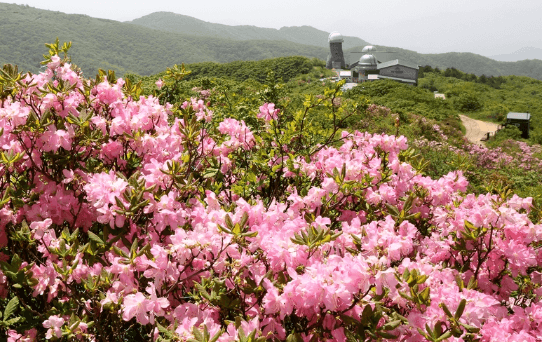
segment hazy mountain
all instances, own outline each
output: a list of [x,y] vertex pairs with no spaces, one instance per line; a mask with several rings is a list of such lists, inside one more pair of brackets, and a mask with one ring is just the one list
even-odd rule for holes
[[[18,64],[21,70],[38,72],[43,54],[47,52],[44,43],[53,42],[57,37],[62,41],[72,41],[71,59],[89,76],[94,75],[98,68],[111,69],[121,74],[132,72],[142,75],[158,73],[175,64],[211,61],[222,62],[241,60],[259,60],[276,57],[296,55],[326,59],[328,52],[327,41],[328,33],[308,26],[283,28],[279,30],[245,26],[232,26],[208,23],[194,18],[162,12],[152,14],[136,20],[139,24],[92,18],[85,15],[71,15],[24,6],[0,3],[0,65],[7,63]],[[442,68],[451,67],[479,75],[524,75],[542,80],[542,60],[527,60],[516,62],[501,62],[471,53],[420,54],[406,49],[378,47],[379,50],[395,52],[390,54],[377,53],[378,60],[384,61],[398,58],[408,62]],[[361,48],[368,43],[361,39],[353,37],[345,37],[345,56],[349,64],[359,59]],[[171,31],[182,32],[182,27],[193,30],[183,33],[176,33]],[[147,27],[154,22],[155,28]],[[142,21],[149,23],[142,27]],[[176,26],[180,22],[185,26]],[[227,38],[220,35],[231,35]]]
[[[263,28],[248,25],[234,26],[212,23],[200,20],[189,16],[168,12],[156,12],[128,22],[129,23],[163,31],[183,34],[187,34],[208,37],[223,38],[237,40],[284,40],[296,43],[328,48],[328,44],[327,40],[329,32],[322,31],[310,26],[305,26],[283,27],[279,29]],[[348,48],[361,45],[364,46],[370,44],[360,38],[345,36],[343,47]]]
[[542,49],[537,48],[533,47],[524,47],[512,53],[508,54],[504,54],[492,56],[488,57],[498,61],[513,62],[525,60],[535,59],[542,60]]

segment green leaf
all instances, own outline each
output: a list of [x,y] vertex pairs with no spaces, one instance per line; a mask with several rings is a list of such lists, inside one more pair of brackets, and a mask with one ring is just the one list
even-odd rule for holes
[[241,227],[245,227],[246,224],[249,218],[249,216],[247,212],[244,212],[244,213],[239,224]]
[[79,228],[78,228],[74,231],[73,231],[69,237],[69,241],[72,241],[76,239],[79,233]]
[[15,317],[15,318],[7,320],[8,321],[4,321],[7,326],[10,326],[17,323],[22,320],[23,320],[23,317]]
[[362,324],[367,324],[372,316],[373,316],[373,312],[372,308],[370,304],[367,304],[364,309],[363,311],[360,319]]
[[388,210],[392,217],[399,217],[400,213],[397,207],[391,205],[387,203],[386,202],[386,206]]
[[469,333],[475,333],[479,332],[480,329],[474,326],[473,326],[459,322],[459,324],[465,328]]
[[476,230],[477,228],[470,222],[466,220],[464,220],[465,229],[468,230]]
[[198,283],[194,283],[194,285],[198,291],[201,295],[201,296],[210,301],[212,300],[212,297],[201,284]]
[[131,246],[130,251],[130,257],[133,258],[135,257],[137,253],[136,253],[138,245],[139,242],[137,238],[134,237],[134,239]]
[[378,333],[379,337],[380,336],[387,339],[396,339],[399,337],[396,335],[394,335],[386,332],[380,331]]
[[216,342],[219,338],[224,332],[224,329],[220,329],[209,341],[210,342]]
[[233,230],[234,226],[230,216],[231,215],[227,214],[225,216],[225,222],[228,229]]
[[433,337],[433,339],[436,338],[434,331],[433,332],[427,323],[425,324],[425,328],[429,336]]
[[454,317],[453,316],[449,309],[448,308],[445,303],[441,303],[439,306],[442,308],[446,315],[450,318]]
[[214,177],[218,174],[219,170],[220,169],[213,168],[209,168],[205,170],[203,174],[203,178],[206,179]]
[[404,272],[402,277],[403,281],[407,281],[409,279],[410,275],[410,272],[407,268]]
[[126,258],[128,257],[127,253],[125,252],[121,249],[115,245],[113,245],[113,248],[114,250],[117,254],[118,255],[123,257]]
[[430,335],[429,335],[424,331],[420,328],[417,328],[417,329],[420,334],[421,335],[427,339],[430,339]]
[[91,240],[95,242],[100,245],[105,245],[104,241],[97,235],[94,233],[90,231],[88,231],[88,235],[90,239]]
[[232,231],[226,228],[221,226],[222,225],[217,224],[217,228],[220,232],[224,232],[228,234],[232,234]]
[[419,276],[417,280],[416,281],[417,284],[423,284],[428,278],[428,276],[426,275],[422,275],[424,276]]
[[203,335],[201,331],[194,326],[192,332],[194,336],[197,341],[204,342],[205,340]]
[[443,330],[442,326],[444,325],[446,327],[445,323],[441,321],[438,321],[435,325],[434,329],[435,333],[436,336],[439,337],[443,334]]
[[157,322],[156,323],[157,327],[159,331],[159,332],[163,333],[167,335],[167,334],[171,334],[171,332],[166,328]]
[[382,329],[385,330],[393,330],[398,327],[401,323],[401,320],[396,320],[387,323],[382,326]]
[[464,311],[466,304],[466,299],[462,299],[458,306],[458,307],[454,316],[454,317],[457,321],[462,315]]
[[[243,329],[242,328],[238,328],[238,336],[241,342],[243,342],[247,341],[247,338]],[[236,319],[237,321],[237,316]]]
[[252,238],[257,236],[258,234],[258,232],[254,231],[256,232],[247,232],[240,235],[243,237],[250,237]]
[[210,334],[209,333],[206,325],[204,325],[203,335],[204,337],[204,341],[208,342],[210,338]]
[[15,311],[18,307],[19,303],[19,301],[18,297],[13,297],[8,303],[4,311],[4,320],[8,319]]
[[[358,342],[358,338],[351,332],[350,331],[345,329],[344,331],[346,336],[347,342]],[[314,337],[318,336],[316,335],[312,336]]]
[[303,340],[300,335],[301,334],[293,332],[287,337],[286,341],[289,342],[302,342]]
[[411,196],[410,194],[404,204],[403,209],[406,212],[410,211],[410,210],[412,207],[413,202],[415,197],[411,194]]
[[471,277],[467,286],[467,289],[475,289],[478,285],[477,281],[476,281],[475,277]]
[[430,289],[431,288],[427,287],[420,293],[420,296],[424,303],[428,303],[430,299]]
[[452,332],[451,331],[447,331],[447,332],[441,335],[440,336],[436,341],[439,342],[444,340],[452,336]]

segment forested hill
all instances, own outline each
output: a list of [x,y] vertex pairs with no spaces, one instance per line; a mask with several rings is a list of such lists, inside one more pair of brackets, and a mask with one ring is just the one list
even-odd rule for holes
[[328,53],[326,48],[299,44],[287,41],[273,41],[265,40],[241,41],[164,32],[136,25],[109,20],[98,19],[83,15],[70,15],[62,13],[37,9],[30,7],[0,3],[0,65],[7,63],[17,64],[21,70],[37,72],[43,54],[47,52],[44,43],[52,43],[57,37],[62,41],[73,41],[73,46],[70,51],[73,61],[88,75],[92,75],[100,68],[115,70],[119,74],[130,72],[145,75],[157,73],[174,64],[202,62],[206,61],[225,62],[240,60],[258,60],[276,57],[298,55],[325,59]]
[[[246,25],[234,26],[212,23],[200,20],[189,16],[168,12],[156,12],[128,22],[133,24],[168,32],[237,40],[284,40],[296,43],[318,46],[328,48],[328,39],[329,32],[322,31],[310,26],[303,26],[283,27],[279,29],[267,28]],[[343,47],[347,48],[369,45],[369,43],[357,37],[353,37],[345,36]]]
[[[42,54],[47,52],[44,44],[53,42],[57,37],[62,41],[73,41],[71,55],[74,62],[89,76],[94,75],[98,68],[115,70],[119,76],[128,72],[143,75],[156,74],[175,64],[205,62],[223,62],[255,60],[294,55],[326,59],[328,53],[327,40],[328,33],[308,26],[296,27],[284,27],[279,30],[260,28],[252,26],[231,26],[208,23],[194,18],[165,12],[154,13],[129,23],[94,18],[84,15],[71,15],[24,6],[0,3],[0,66],[6,63],[18,64],[20,70],[35,72],[39,70]],[[516,62],[500,62],[471,53],[420,54],[410,50],[382,47],[377,47],[381,50],[392,50],[396,53],[377,56],[382,61],[398,58],[412,63],[442,68],[452,67],[479,75],[495,76],[506,75],[523,75],[542,80],[542,60],[528,60]],[[355,37],[345,37],[345,56],[348,62],[353,63],[361,54],[350,52],[360,51],[367,42]]]

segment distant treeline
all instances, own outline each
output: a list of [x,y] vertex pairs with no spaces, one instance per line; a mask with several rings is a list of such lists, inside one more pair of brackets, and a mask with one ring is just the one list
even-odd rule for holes
[[496,89],[500,89],[501,85],[506,82],[506,78],[502,76],[496,76],[498,77],[484,75],[478,76],[472,73],[466,73],[459,70],[453,67],[442,70],[437,67],[434,68],[428,65],[419,68],[419,78],[423,78],[425,73],[433,72],[438,73],[445,77],[451,77],[459,79],[465,81],[478,83],[487,85],[491,87]]
[[[308,59],[307,57],[295,56],[289,57],[281,57],[256,61],[237,61],[226,63],[205,62],[188,64],[184,66],[191,73],[183,79],[187,81],[203,78],[222,78],[231,80],[241,82],[251,79],[263,83],[265,82],[269,72],[272,71],[277,80],[282,79],[283,82],[287,82],[298,76],[308,74],[313,71],[314,67],[325,67],[325,62],[317,58]],[[125,77],[135,81],[141,80],[145,83],[154,82],[156,79],[165,77],[165,71],[158,74],[146,77],[128,73]]]
[[277,79],[281,79],[285,82],[300,75],[309,73],[316,66],[324,66],[325,64],[322,60],[315,58],[310,59],[305,57],[296,56],[290,57],[282,57],[257,61],[237,61],[226,63],[205,62],[199,63],[194,63],[187,65],[187,69],[191,71],[190,75],[185,78],[188,80],[204,77],[229,78],[238,81],[244,81],[250,79],[263,83],[266,79],[268,72],[273,71]]

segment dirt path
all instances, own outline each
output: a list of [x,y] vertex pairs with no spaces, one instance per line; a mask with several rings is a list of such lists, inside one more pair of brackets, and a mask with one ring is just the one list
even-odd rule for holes
[[488,132],[492,133],[498,130],[499,125],[495,123],[482,121],[473,119],[463,115],[459,115],[462,122],[466,128],[466,138],[473,143],[483,145],[481,139],[485,137]]

